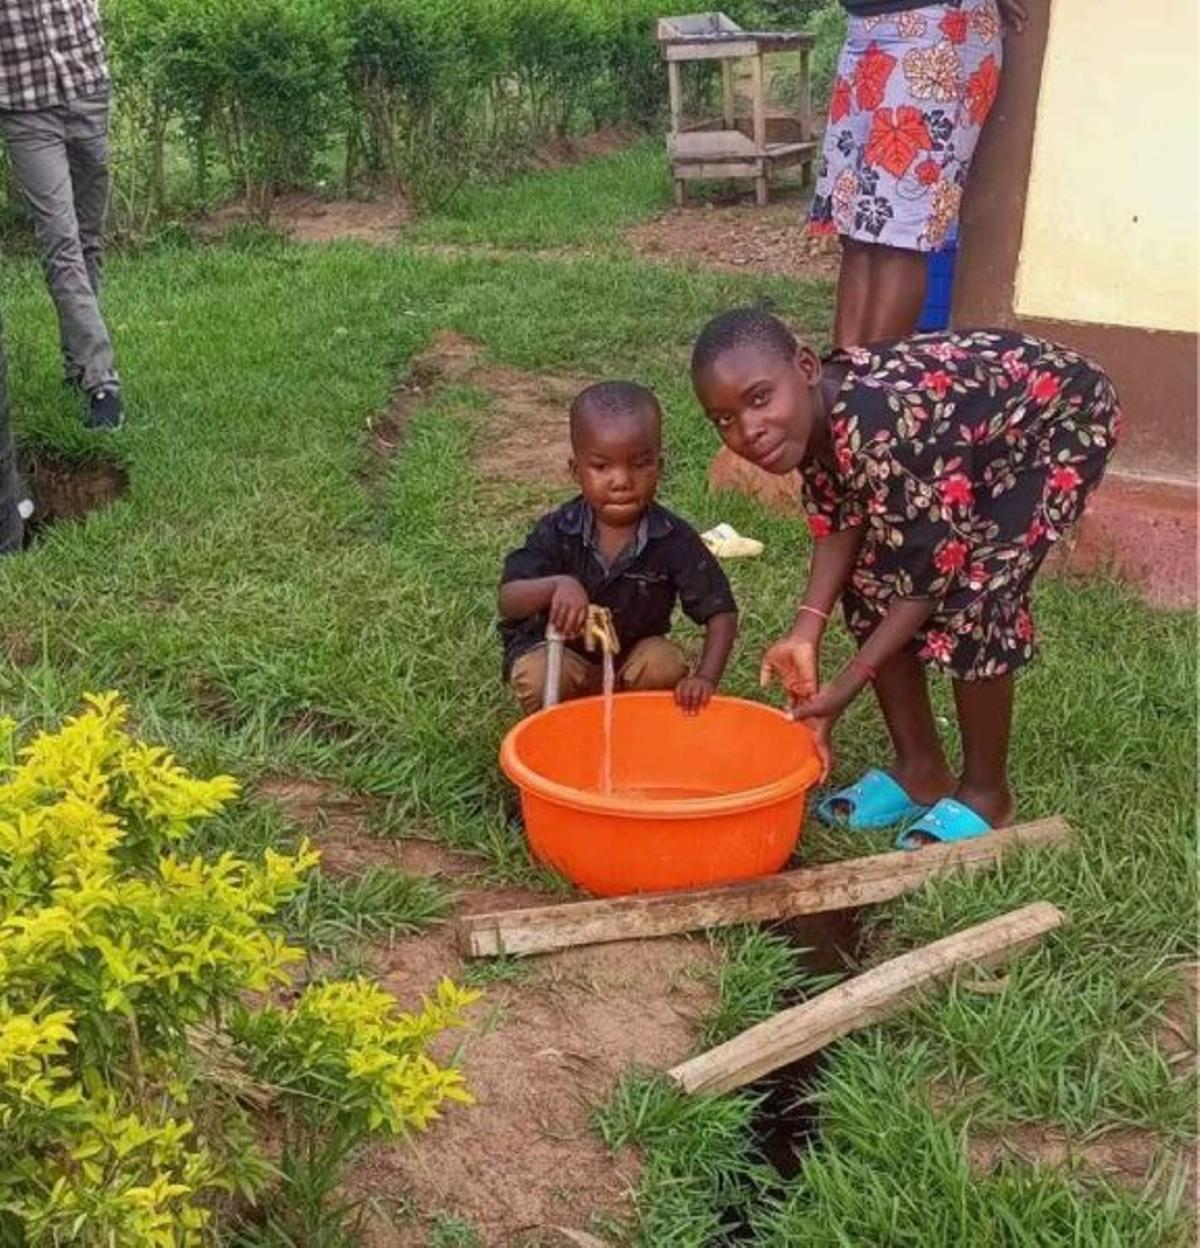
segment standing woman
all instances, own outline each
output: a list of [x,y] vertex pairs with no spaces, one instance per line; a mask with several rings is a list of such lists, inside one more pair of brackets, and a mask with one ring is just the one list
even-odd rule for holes
[[840,0],[849,15],[848,31],[839,61],[810,218],[810,233],[840,235],[842,251],[833,342],[838,348],[902,338],[914,333],[925,297],[927,253],[941,247],[954,226],[978,136],[996,96],[1002,59],[1001,22],[1019,34],[1028,17],[1022,0],[950,0],[932,4],[916,0]]

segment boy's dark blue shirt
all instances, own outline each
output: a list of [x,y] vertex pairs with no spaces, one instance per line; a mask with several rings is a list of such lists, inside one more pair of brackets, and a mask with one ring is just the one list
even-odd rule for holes
[[[693,528],[682,519],[653,502],[639,524],[636,541],[606,568],[593,538],[595,515],[580,496],[539,520],[523,546],[509,553],[504,562],[501,583],[558,575],[570,576],[582,583],[590,602],[610,608],[623,655],[646,637],[667,635],[677,599],[691,620],[701,625],[717,614],[737,611],[728,578]],[[499,626],[504,648],[503,674],[507,680],[514,660],[544,641],[548,614],[542,613],[519,621],[501,621]],[[582,642],[570,642],[571,647],[583,653]]]

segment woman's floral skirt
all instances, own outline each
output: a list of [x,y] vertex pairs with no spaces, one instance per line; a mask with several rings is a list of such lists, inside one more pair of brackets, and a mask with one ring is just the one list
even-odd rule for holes
[[995,0],[958,0],[875,17],[850,18],[833,92],[809,226],[812,233],[842,235],[856,240],[918,251],[938,250],[955,223],[978,135],[996,97],[1002,60],[1001,24]]

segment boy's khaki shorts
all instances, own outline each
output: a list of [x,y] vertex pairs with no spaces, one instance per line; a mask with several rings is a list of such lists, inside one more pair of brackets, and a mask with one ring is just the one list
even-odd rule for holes
[[[619,691],[672,689],[688,674],[688,665],[680,648],[664,636],[648,637],[634,645],[617,669],[616,686]],[[548,648],[542,644],[520,656],[513,664],[510,682],[525,715],[542,709]],[[602,665],[564,646],[562,658],[560,699],[564,701],[600,693],[602,689]]]

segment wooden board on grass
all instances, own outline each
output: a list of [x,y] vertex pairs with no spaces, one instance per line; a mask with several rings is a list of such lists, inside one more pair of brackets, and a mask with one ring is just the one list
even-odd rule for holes
[[731,1091],[819,1050],[839,1038],[894,1013],[930,987],[965,966],[996,966],[1065,922],[1063,913],[1047,902],[1036,902],[885,962],[803,1004],[784,1011],[724,1043],[672,1069],[668,1075],[688,1093],[720,1094]]
[[1061,846],[1071,841],[1072,831],[1064,819],[1056,817],[1007,828],[969,841],[853,859],[712,888],[637,895],[467,916],[458,922],[460,952],[469,957],[535,954],[572,946],[661,936],[740,923],[765,922],[879,903],[915,889],[934,878],[958,870],[972,871],[995,864],[1011,848]]

